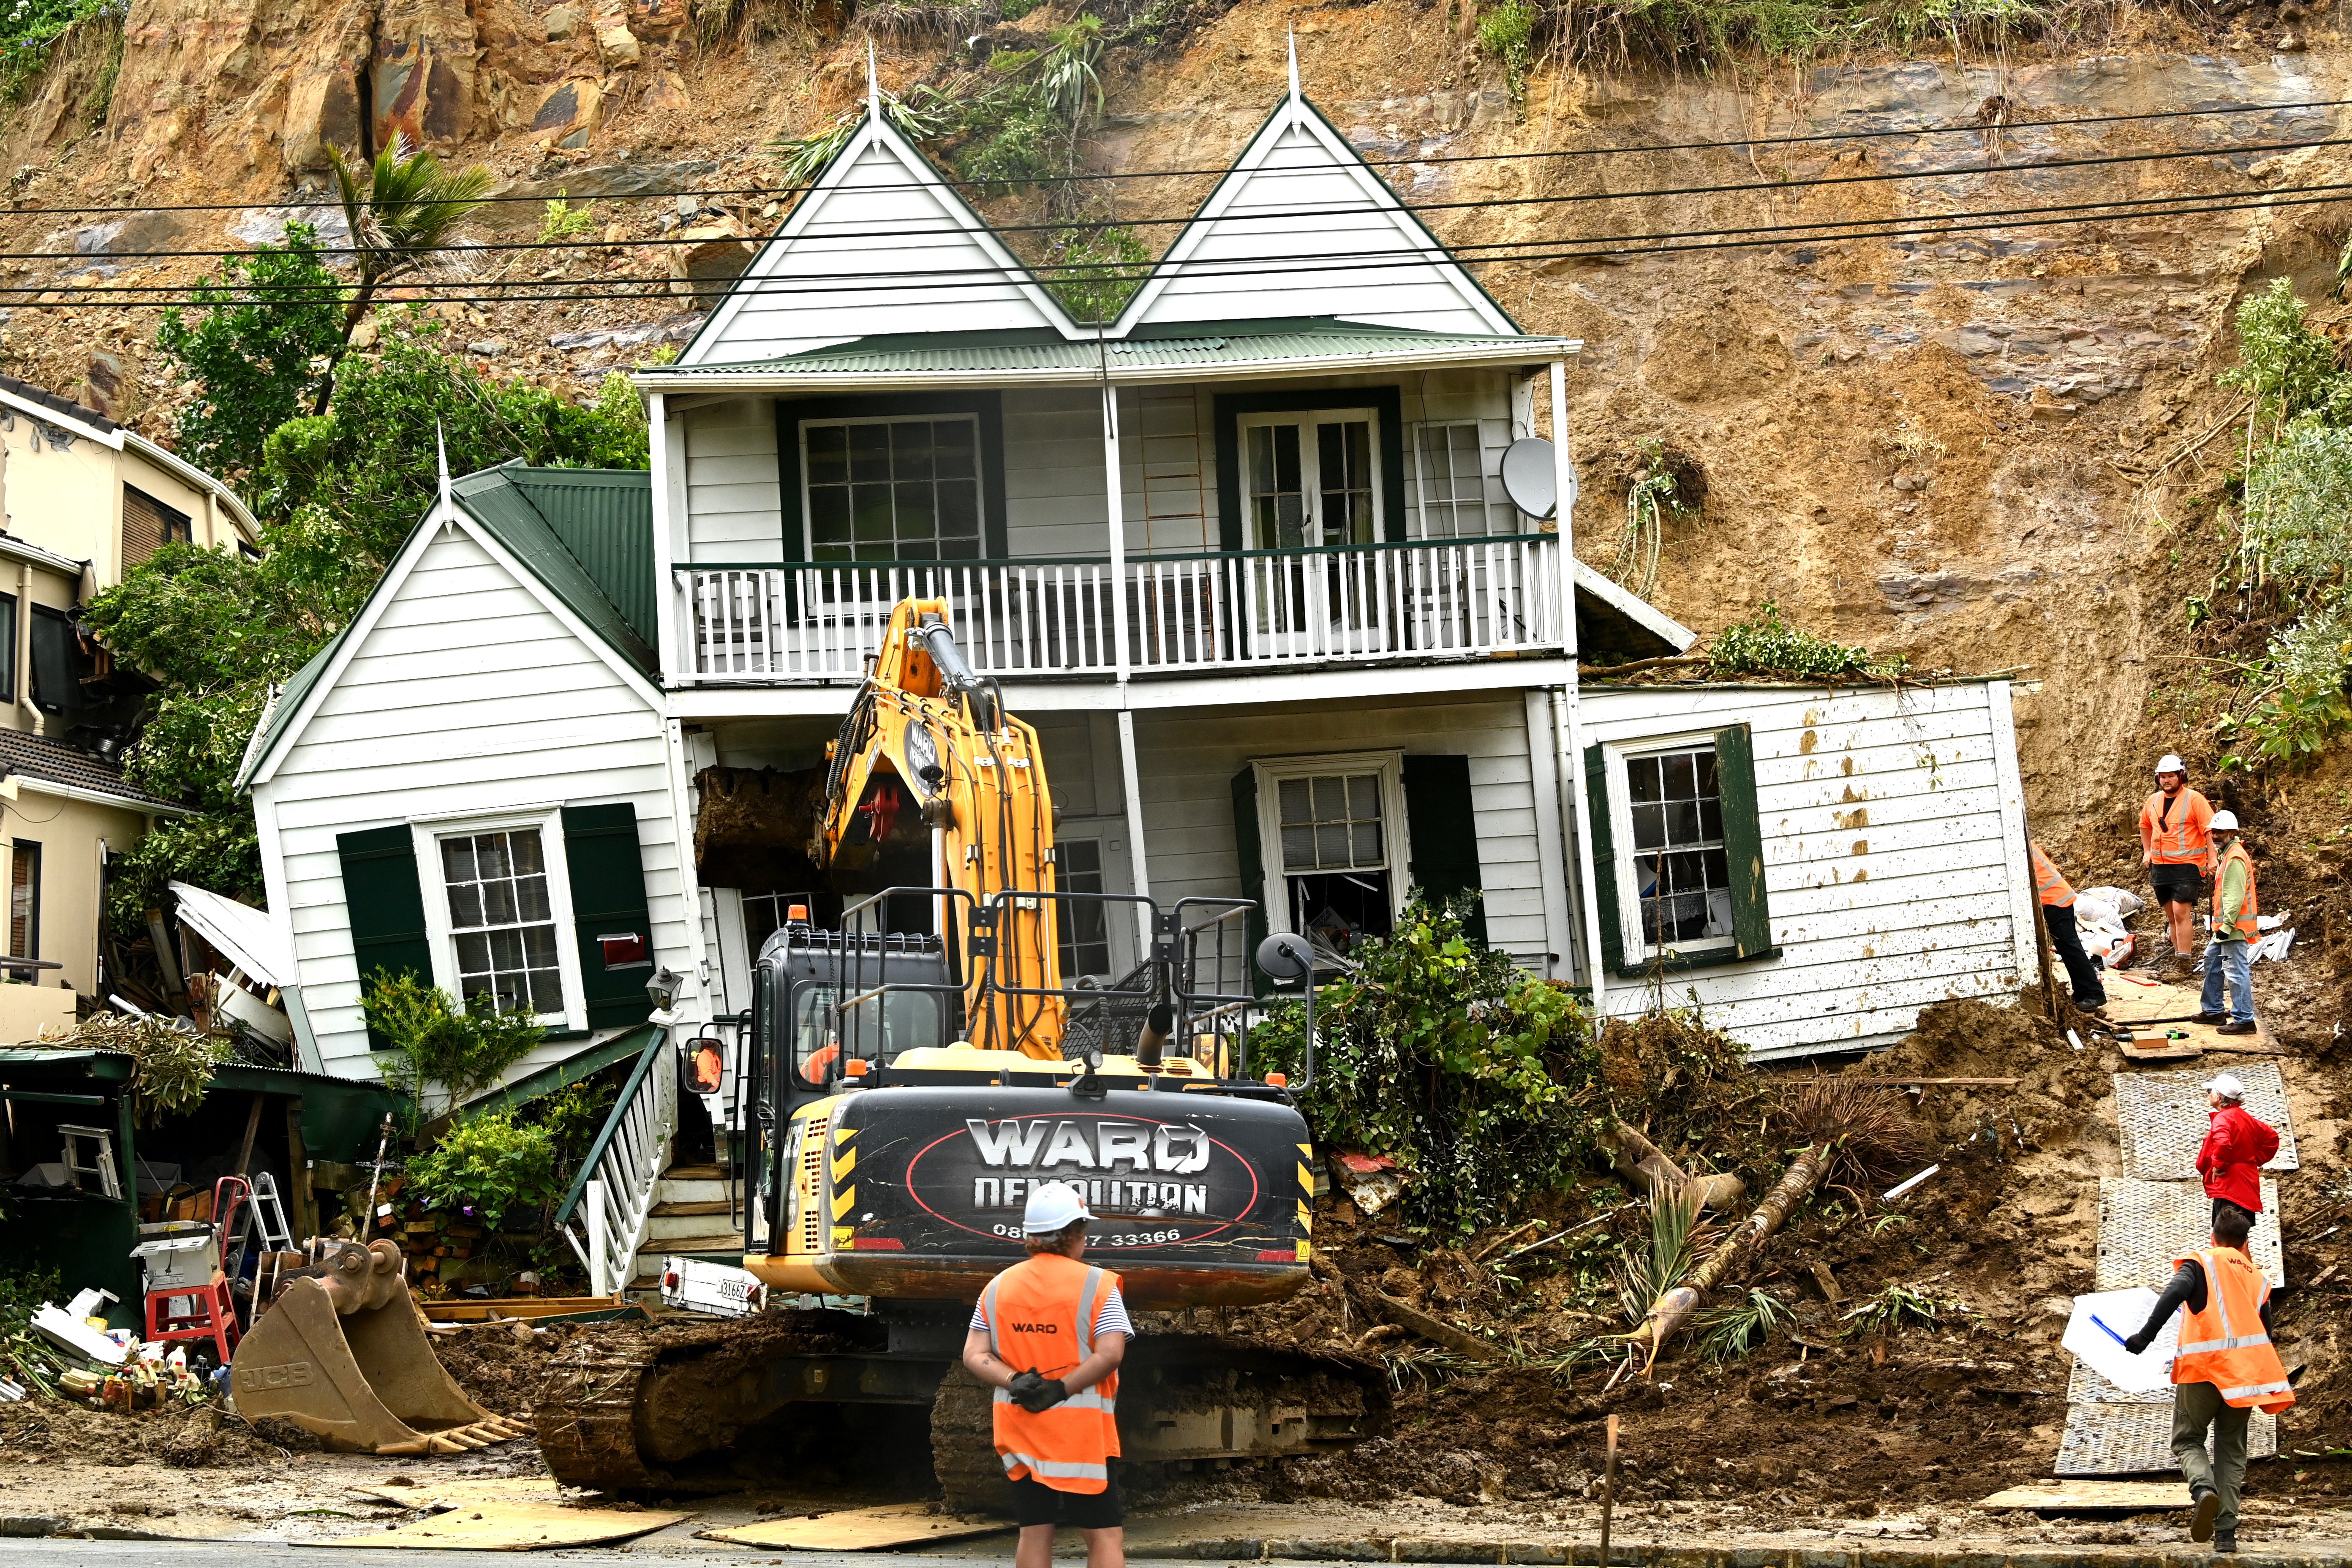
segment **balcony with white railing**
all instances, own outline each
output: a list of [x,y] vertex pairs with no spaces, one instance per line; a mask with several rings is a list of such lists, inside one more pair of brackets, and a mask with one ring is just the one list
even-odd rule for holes
[[677,570],[685,675],[709,684],[857,681],[896,602],[909,596],[947,600],[959,641],[977,672],[1004,678],[1052,679],[1164,674],[1205,675],[1398,662],[1466,660],[1559,653],[1565,644],[1566,611],[1556,535],[1531,534],[1261,552],[1131,556],[1117,568],[1108,558],[913,563],[680,565]]

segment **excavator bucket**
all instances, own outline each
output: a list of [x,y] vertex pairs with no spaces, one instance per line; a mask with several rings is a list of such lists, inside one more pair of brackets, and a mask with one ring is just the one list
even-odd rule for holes
[[399,1253],[380,1242],[373,1250],[345,1246],[322,1271],[290,1279],[239,1343],[232,1363],[231,1388],[237,1412],[248,1420],[272,1415],[293,1421],[334,1450],[399,1456],[457,1453],[525,1435],[525,1426],[493,1415],[468,1398],[438,1363],[425,1331],[423,1318],[405,1289]]

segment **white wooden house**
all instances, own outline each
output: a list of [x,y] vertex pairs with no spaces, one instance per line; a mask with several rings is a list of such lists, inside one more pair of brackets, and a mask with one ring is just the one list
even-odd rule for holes
[[[641,962],[681,975],[676,1016],[724,1035],[747,1002],[747,959],[802,885],[706,864],[690,854],[709,769],[776,780],[820,764],[894,602],[910,594],[948,599],[963,647],[1045,736],[1066,888],[1258,899],[1274,928],[1379,933],[1417,888],[1473,896],[1485,937],[1536,971],[1596,988],[1610,1013],[1695,1001],[1763,1056],[1887,1043],[1933,999],[2014,992],[2033,956],[2021,792],[2003,683],[1848,689],[1580,684],[1578,667],[1683,651],[1693,634],[1573,560],[1559,531],[1516,510],[1499,479],[1512,441],[1548,435],[1570,480],[1567,431],[1535,427],[1538,382],[1557,411],[1577,342],[1523,333],[1294,86],[1116,323],[1077,322],[917,150],[873,110],[673,364],[639,374],[654,436],[652,479],[498,469],[460,480],[421,526],[361,620],[282,696],[247,761],[278,915],[292,931],[317,1058],[327,1071],[366,1071],[358,977],[386,954],[474,986],[450,912],[473,895],[484,836],[533,831],[548,870],[541,948],[555,947],[547,1017],[593,1047],[646,1008],[603,971],[606,936],[643,932]],[[574,814],[635,826],[638,902],[583,890]],[[1134,932],[1109,920],[1063,933],[1071,969],[1117,974],[1135,958]]]

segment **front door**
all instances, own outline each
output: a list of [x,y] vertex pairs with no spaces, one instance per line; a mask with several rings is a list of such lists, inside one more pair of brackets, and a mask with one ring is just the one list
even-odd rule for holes
[[1381,499],[1377,463],[1377,414],[1368,408],[1246,416],[1240,426],[1251,550],[1313,552],[1251,562],[1248,568],[1249,621],[1258,657],[1318,657],[1354,651],[1357,638],[1380,617],[1365,561],[1348,549],[1377,542]]

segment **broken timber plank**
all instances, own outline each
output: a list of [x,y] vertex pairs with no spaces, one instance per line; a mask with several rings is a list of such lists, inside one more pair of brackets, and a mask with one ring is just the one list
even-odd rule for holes
[[1946,1077],[1942,1078],[1862,1078],[1841,1080],[1868,1087],[1899,1087],[1904,1088],[1953,1086],[2014,1086],[2021,1080],[2017,1077]]
[[305,1546],[520,1551],[599,1544],[651,1533],[692,1517],[688,1513],[569,1507],[549,1502],[514,1500],[461,1507],[377,1534],[295,1539],[292,1543]]
[[930,1504],[916,1502],[835,1511],[811,1518],[796,1517],[696,1532],[697,1538],[748,1546],[837,1552],[884,1550],[1006,1531],[1015,1528],[1010,1521],[932,1512]]

